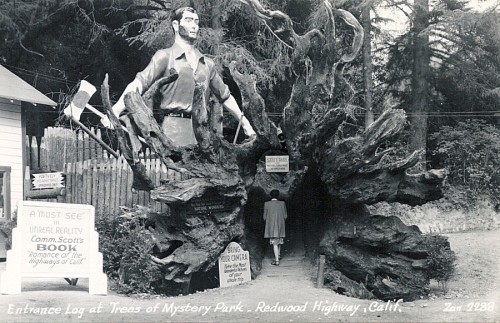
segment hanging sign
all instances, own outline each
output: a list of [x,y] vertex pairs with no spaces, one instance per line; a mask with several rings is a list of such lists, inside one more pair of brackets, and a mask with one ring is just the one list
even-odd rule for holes
[[34,189],[48,189],[61,187],[65,187],[64,184],[64,174],[61,172],[54,172],[52,173],[46,173],[32,174],[33,178],[32,180],[33,188]]
[[266,171],[269,172],[289,172],[289,155],[278,155],[274,156],[266,156]]

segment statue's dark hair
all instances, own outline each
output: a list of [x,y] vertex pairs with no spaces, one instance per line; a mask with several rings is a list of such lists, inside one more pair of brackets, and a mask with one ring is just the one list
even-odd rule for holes
[[275,189],[271,190],[270,194],[271,198],[276,198],[276,199],[278,198],[280,194],[279,190]]
[[183,13],[187,11],[192,13],[197,14],[197,12],[194,8],[190,7],[183,7],[179,8],[174,11],[173,12],[171,18],[171,22],[175,21],[179,21],[182,19]]

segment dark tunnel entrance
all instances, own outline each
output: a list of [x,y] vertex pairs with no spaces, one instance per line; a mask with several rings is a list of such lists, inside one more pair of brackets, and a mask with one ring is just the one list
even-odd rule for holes
[[[317,249],[330,211],[328,194],[325,186],[315,172],[308,172],[304,177],[302,183],[297,187],[292,195],[288,196],[286,192],[279,192],[282,194],[280,199],[286,202],[288,217],[286,221],[286,236],[282,251],[282,256],[312,256]],[[264,239],[264,232],[265,224],[263,218],[263,213],[264,203],[271,198],[262,188],[253,188],[249,191],[248,199],[244,215],[247,232],[247,239],[251,239],[259,246],[264,258],[272,257],[272,248],[269,244],[268,239]]]

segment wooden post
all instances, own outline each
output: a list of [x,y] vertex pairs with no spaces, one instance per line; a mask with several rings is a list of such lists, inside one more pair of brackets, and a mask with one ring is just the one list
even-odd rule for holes
[[191,278],[192,278],[192,274],[191,272],[188,276],[187,280],[183,282],[183,295],[188,295],[190,290]]
[[323,288],[324,282],[324,275],[325,259],[325,255],[320,255],[318,268],[317,287],[318,288]]

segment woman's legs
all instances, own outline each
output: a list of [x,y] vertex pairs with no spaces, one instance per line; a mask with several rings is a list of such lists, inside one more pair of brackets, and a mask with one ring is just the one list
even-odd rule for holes
[[280,252],[279,248],[280,250],[279,244],[273,244],[273,250],[275,258],[275,261],[278,262],[279,262],[279,257],[280,253],[278,252]]

